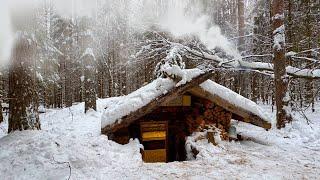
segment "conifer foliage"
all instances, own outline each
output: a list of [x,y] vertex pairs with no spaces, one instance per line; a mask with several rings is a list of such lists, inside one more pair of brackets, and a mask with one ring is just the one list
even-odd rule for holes
[[36,42],[33,36],[28,35],[27,33],[22,32],[17,35],[15,45],[14,44],[11,60],[9,79],[9,86],[10,108],[9,123],[9,127],[8,131],[34,129],[40,129],[39,115],[38,112],[38,99],[36,79],[35,64]]

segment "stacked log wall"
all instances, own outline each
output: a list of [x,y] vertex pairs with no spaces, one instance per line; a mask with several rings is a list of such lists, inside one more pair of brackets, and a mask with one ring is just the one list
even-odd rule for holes
[[192,114],[191,114],[186,117],[186,121],[188,132],[191,134],[196,131],[202,131],[200,130],[206,128],[207,125],[212,125],[219,129],[220,130],[222,139],[227,140],[228,138],[228,132],[231,124],[232,114],[232,113],[213,103],[209,101],[205,100],[200,100],[200,102],[199,103],[195,103],[195,106]]

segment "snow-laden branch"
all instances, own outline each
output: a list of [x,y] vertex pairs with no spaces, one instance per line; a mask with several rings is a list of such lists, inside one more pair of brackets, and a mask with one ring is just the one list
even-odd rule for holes
[[[241,70],[248,69],[246,70],[265,71],[274,72],[274,67],[272,63],[256,62],[250,62],[243,60],[247,57],[240,59],[234,59],[227,56],[225,57],[221,56],[221,55],[208,50],[204,47],[193,46],[189,46],[181,44],[182,43],[171,42],[167,40],[158,40],[156,41],[150,41],[148,45],[143,47],[142,49],[136,57],[140,56],[140,58],[146,58],[150,56],[154,57],[162,55],[162,61],[166,61],[166,60],[178,57],[178,59],[185,57],[195,60],[208,60],[214,65],[219,68],[232,68],[236,70]],[[287,75],[295,78],[316,79],[320,79],[320,69],[301,69],[296,67],[288,66],[287,65],[286,70]],[[264,56],[272,56],[271,54],[263,55]],[[161,64],[165,64],[164,62]]]
[[[289,66],[288,67],[287,65],[286,70],[287,75],[291,76],[295,78],[318,79],[320,79],[320,69],[300,69],[295,67]],[[253,62],[239,61],[240,63],[240,67],[248,69],[263,71],[274,71],[273,64],[271,63]]]

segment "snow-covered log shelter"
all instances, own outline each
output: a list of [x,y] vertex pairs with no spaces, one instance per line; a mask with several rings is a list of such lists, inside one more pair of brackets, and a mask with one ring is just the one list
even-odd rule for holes
[[184,69],[184,75],[179,82],[170,78],[159,78],[126,96],[120,97],[118,101],[112,107],[107,107],[102,118],[102,133],[107,134],[110,139],[122,144],[128,143],[130,138],[138,138],[145,148],[142,152],[144,161],[149,162],[164,162],[185,160],[185,141],[186,137],[191,135],[198,127],[207,124],[212,124],[220,128],[227,134],[229,130],[231,119],[246,122],[263,128],[267,130],[271,128],[269,118],[259,107],[256,103],[234,92],[233,91],[210,80],[212,73],[211,71],[204,71],[197,69]]

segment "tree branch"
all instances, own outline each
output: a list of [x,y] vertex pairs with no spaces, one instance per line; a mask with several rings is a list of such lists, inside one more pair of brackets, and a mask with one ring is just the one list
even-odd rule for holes
[[[222,68],[232,68],[236,70],[243,70],[264,71],[274,72],[274,67],[273,63],[256,62],[252,62],[244,61],[243,59],[251,57],[264,57],[273,56],[272,54],[256,55],[245,56],[241,59],[233,59],[225,55],[223,56],[202,47],[193,48],[183,44],[174,42],[170,42],[169,40],[163,40],[159,40],[149,41],[149,48],[145,48],[145,46],[140,50],[138,56],[135,57],[139,59],[142,57],[145,58],[149,56],[156,54],[169,53],[171,48],[179,47],[181,54],[193,60],[196,59],[209,61],[217,67]],[[296,67],[290,66],[286,66],[286,74],[294,78],[313,79],[320,79],[320,69],[313,69],[305,68],[301,69]]]

